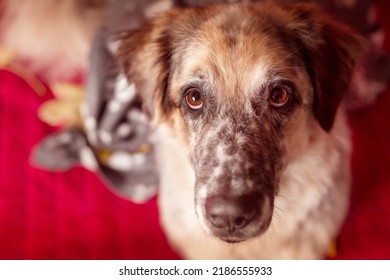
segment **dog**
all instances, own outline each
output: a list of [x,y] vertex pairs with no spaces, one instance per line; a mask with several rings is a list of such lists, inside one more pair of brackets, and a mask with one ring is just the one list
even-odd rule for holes
[[[114,51],[121,70],[136,93],[154,128],[153,142],[156,149],[160,181],[158,201],[162,225],[172,246],[185,258],[194,259],[319,259],[325,256],[329,245],[339,231],[348,209],[350,177],[351,140],[342,100],[347,90],[361,51],[362,39],[348,28],[325,15],[316,5],[307,4],[240,3],[176,9],[164,12],[144,22],[139,28],[121,34]],[[44,72],[58,58],[63,58],[56,70],[46,72],[49,80],[73,73],[72,69],[85,69],[87,55],[94,31],[101,22],[106,6],[105,0],[57,1],[45,0],[33,9],[36,4],[26,0],[9,1],[1,26],[10,26],[1,38],[4,45],[12,47],[27,61],[36,56],[31,69]],[[25,28],[25,19],[31,17],[33,32]],[[45,15],[50,15],[55,26],[48,26]],[[46,29],[49,35],[43,40],[36,40]],[[66,44],[57,44],[58,33]],[[25,48],[28,42],[35,42],[34,47]],[[69,28],[69,22],[81,28]]]
[[347,212],[349,196],[351,141],[342,102],[360,53],[361,39],[348,28],[324,15],[318,7],[310,4],[284,4],[258,3],[254,4],[234,4],[172,10],[144,23],[139,29],[126,33],[120,40],[117,57],[129,82],[136,90],[155,130],[154,140],[160,176],[159,205],[162,225],[172,246],[185,258],[194,259],[319,259],[325,256],[329,245],[339,231]]

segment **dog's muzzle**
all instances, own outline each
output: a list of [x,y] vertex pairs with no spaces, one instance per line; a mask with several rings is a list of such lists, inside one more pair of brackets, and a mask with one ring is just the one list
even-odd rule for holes
[[198,137],[195,142],[192,160],[196,178],[195,189],[195,202],[197,214],[206,232],[222,240],[230,243],[241,242],[264,233],[270,224],[273,212],[274,188],[276,180],[275,171],[277,164],[277,146],[272,144],[277,142],[267,138],[268,134],[262,132],[259,124],[252,120],[242,117],[237,121],[232,115],[232,121],[223,125],[217,124],[211,129],[204,130],[205,134]]
[[213,163],[202,159],[196,164],[195,171],[196,175],[195,200],[198,215],[207,232],[216,237],[224,241],[231,243],[241,242],[258,235],[264,232],[270,224],[273,212],[274,190],[272,180],[263,174],[271,174],[265,171],[261,172],[261,164],[256,160],[249,164],[250,160],[247,156],[237,157],[232,156],[236,160],[223,162],[219,161]]

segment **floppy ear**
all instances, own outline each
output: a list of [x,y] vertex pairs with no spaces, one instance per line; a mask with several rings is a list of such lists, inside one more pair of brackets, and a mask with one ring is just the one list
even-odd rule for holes
[[324,130],[330,131],[333,125],[338,106],[339,106],[343,96],[348,90],[350,81],[362,48],[362,43],[363,39],[349,28],[338,22],[326,16],[317,6],[309,4],[293,4],[285,6],[292,14],[294,20],[289,23],[289,27],[293,34],[298,40],[298,44],[303,47],[300,51],[307,67],[314,89],[314,99],[313,108],[314,114],[319,123]]
[[123,72],[127,77],[129,84],[134,83],[137,93],[140,99],[145,113],[147,113],[150,119],[156,119],[161,118],[163,111],[170,107],[167,91],[170,79],[171,59],[172,54],[171,49],[171,36],[167,27],[167,17],[160,17],[155,20],[145,22],[139,29],[125,33],[121,37],[117,54],[117,58],[120,66]]

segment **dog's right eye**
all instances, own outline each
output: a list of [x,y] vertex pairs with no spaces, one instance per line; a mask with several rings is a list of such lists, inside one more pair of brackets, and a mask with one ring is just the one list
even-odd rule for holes
[[198,109],[202,108],[203,104],[203,100],[201,92],[197,89],[195,88],[193,88],[186,91],[185,98],[186,102],[189,107],[194,110],[198,110]]
[[270,96],[270,103],[274,108],[278,108],[282,107],[288,103],[290,97],[289,93],[286,88],[279,86],[273,89]]

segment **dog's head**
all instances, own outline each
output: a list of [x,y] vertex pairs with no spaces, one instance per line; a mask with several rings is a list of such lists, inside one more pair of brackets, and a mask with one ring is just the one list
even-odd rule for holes
[[144,108],[157,123],[166,123],[172,127],[176,137],[188,147],[192,164],[196,179],[194,190],[195,210],[201,222],[209,233],[227,242],[239,242],[260,234],[270,225],[280,174],[290,157],[298,154],[312,138],[309,127],[327,132],[331,130],[340,101],[347,88],[360,48],[360,39],[347,28],[329,19],[312,5],[276,5],[266,4],[238,5],[220,5],[204,8],[173,10],[145,23],[141,28],[126,35],[123,39],[117,55],[130,81],[134,82],[143,102]]

